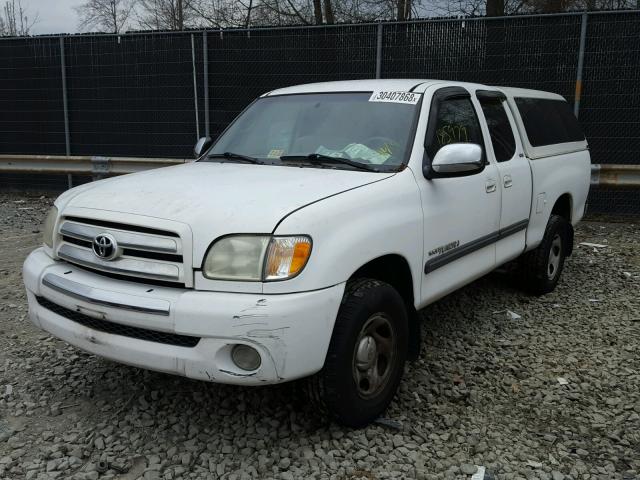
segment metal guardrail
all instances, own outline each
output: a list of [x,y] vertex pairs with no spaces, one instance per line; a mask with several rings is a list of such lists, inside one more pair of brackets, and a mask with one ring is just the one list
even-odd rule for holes
[[630,189],[640,189],[640,165],[604,164],[592,164],[591,169],[591,185],[595,187],[607,189],[625,188]]
[[[0,155],[0,173],[37,174],[65,174],[90,175],[96,178],[124,174],[190,162],[192,159],[147,158],[127,157],[75,156],[16,155]],[[640,165],[602,164],[591,164],[591,186],[608,189],[619,188],[640,189]]]
[[0,173],[36,174],[64,174],[91,175],[95,177],[100,177],[125,174],[156,168],[184,163],[188,163],[191,159],[144,158],[128,157],[76,156],[21,155],[0,155]]

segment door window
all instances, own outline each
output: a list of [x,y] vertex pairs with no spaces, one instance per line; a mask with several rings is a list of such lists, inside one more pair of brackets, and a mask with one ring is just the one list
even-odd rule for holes
[[478,119],[473,105],[469,97],[455,97],[442,100],[438,105],[435,128],[429,128],[428,137],[425,144],[427,153],[432,160],[438,150],[445,145],[457,143],[474,143],[483,146],[482,135]]
[[514,134],[502,100],[497,98],[489,98],[485,99],[480,99],[481,107],[487,123],[492,144],[495,156],[498,162],[504,162],[513,158],[516,150],[516,144]]

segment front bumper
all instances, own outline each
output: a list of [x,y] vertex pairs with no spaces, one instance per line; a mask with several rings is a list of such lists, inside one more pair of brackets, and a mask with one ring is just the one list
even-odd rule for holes
[[[315,291],[278,295],[247,294],[200,291],[156,286],[114,279],[85,271],[67,263],[53,260],[40,248],[31,253],[24,263],[23,274],[29,305],[29,316],[33,323],[57,337],[83,350],[124,364],[213,382],[250,385],[277,383],[310,375],[322,369],[345,284]],[[194,347],[155,342],[153,334],[147,338],[112,333],[87,326],[45,305],[54,304],[66,312],[113,325],[131,327],[131,331],[160,332],[164,337],[174,335],[201,338]],[[232,362],[230,352],[234,344],[249,344],[261,354],[261,366],[253,372],[242,371]]]

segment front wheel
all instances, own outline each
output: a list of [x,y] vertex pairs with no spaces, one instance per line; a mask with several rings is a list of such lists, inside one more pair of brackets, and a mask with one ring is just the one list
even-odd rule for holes
[[323,369],[308,380],[307,390],[312,400],[342,424],[353,427],[361,427],[371,422],[385,411],[394,396],[402,376],[407,354],[408,320],[407,312],[402,298],[394,288],[383,282],[371,279],[359,279],[348,284],[340,307]]

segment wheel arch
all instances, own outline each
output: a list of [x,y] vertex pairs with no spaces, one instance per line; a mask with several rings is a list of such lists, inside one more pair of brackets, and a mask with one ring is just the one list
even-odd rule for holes
[[573,201],[572,197],[570,193],[566,192],[559,196],[555,202],[553,207],[551,213],[561,216],[571,223],[572,219],[572,215]]
[[382,281],[390,285],[397,290],[403,299],[406,305],[409,323],[409,334],[408,359],[415,360],[419,356],[421,340],[420,315],[415,308],[415,297],[413,277],[409,263],[404,256],[397,254],[386,254],[371,260],[358,268],[351,276],[349,280],[353,280],[359,278],[370,278]]
[[572,224],[573,198],[571,194],[567,192],[561,194],[555,202],[550,215],[557,215],[565,219],[569,226],[569,233],[570,237],[568,240],[568,244],[567,255],[571,255],[573,250],[574,230]]

